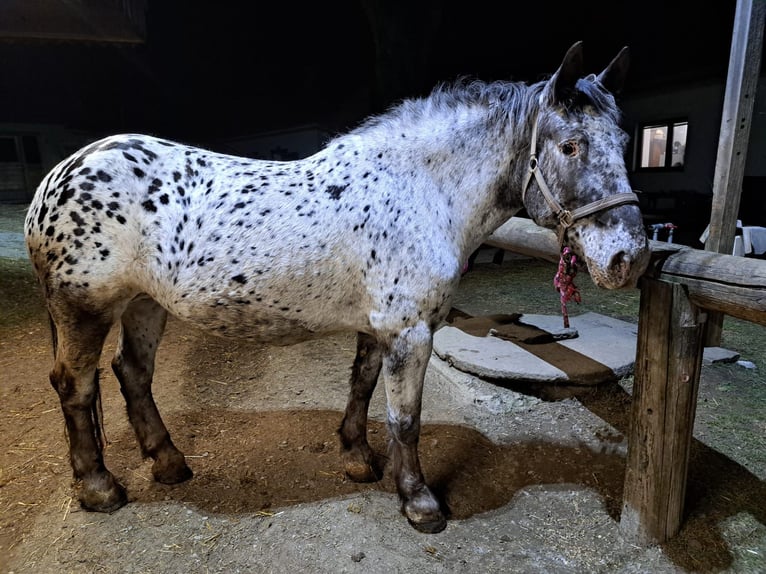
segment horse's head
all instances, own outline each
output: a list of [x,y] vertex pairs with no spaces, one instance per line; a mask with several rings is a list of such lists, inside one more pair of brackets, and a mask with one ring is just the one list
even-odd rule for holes
[[586,263],[594,283],[600,287],[617,288],[634,285],[647,266],[650,254],[643,220],[628,178],[624,157],[628,136],[619,126],[620,114],[613,97],[622,87],[628,63],[628,51],[625,47],[612,62],[598,75],[583,76],[582,44],[578,42],[569,49],[560,67],[548,81],[536,85],[537,111],[532,116],[530,157],[530,168],[523,182],[523,201],[528,214],[538,225],[557,230],[561,242],[570,246]]

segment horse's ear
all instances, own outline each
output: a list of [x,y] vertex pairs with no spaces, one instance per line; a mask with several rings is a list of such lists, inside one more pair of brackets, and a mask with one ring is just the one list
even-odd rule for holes
[[611,93],[615,95],[619,94],[623,89],[628,70],[630,57],[629,53],[629,49],[626,45],[603,71],[598,75],[598,79],[603,86]]
[[559,68],[549,80],[544,92],[543,96],[551,104],[561,103],[570,99],[575,90],[575,85],[578,79],[582,77],[584,65],[583,58],[583,45],[582,41],[578,41],[569,48]]

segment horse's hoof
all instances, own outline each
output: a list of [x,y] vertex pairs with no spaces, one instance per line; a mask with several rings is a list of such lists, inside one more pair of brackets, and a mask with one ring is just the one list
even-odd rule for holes
[[447,522],[446,518],[443,515],[433,520],[429,520],[424,522],[417,522],[408,517],[408,521],[412,527],[420,532],[428,534],[438,533],[442,531],[446,528]]
[[128,499],[126,489],[114,479],[112,475],[107,473],[107,475],[96,480],[91,480],[88,485],[83,481],[77,482],[76,487],[81,507],[89,511],[109,513],[116,511],[127,503]]
[[180,455],[180,459],[174,458],[174,464],[169,464],[159,459],[154,462],[152,469],[152,473],[156,481],[162,484],[177,484],[193,478],[193,472],[190,467],[186,464],[183,455]]
[[417,530],[424,533],[438,533],[445,529],[447,522],[445,515],[442,510],[438,500],[426,486],[424,486],[417,491],[403,504],[402,511],[407,518],[410,524]]
[[370,464],[364,462],[352,461],[345,462],[345,473],[352,481],[361,483],[368,482],[374,482],[379,480],[380,476]]

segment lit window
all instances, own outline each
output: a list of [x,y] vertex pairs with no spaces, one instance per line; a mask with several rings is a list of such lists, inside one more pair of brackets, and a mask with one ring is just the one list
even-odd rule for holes
[[645,169],[666,168],[673,168],[678,169],[683,168],[685,161],[685,153],[687,137],[688,122],[684,121],[661,123],[641,126],[641,148],[639,168]]

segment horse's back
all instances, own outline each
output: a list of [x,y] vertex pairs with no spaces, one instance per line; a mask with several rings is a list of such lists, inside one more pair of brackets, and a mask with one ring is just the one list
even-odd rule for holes
[[[398,224],[385,214],[397,212],[382,204],[386,195],[350,183],[355,173],[325,168],[331,163],[321,154],[296,162],[269,162],[220,154],[147,136],[119,135],[95,142],[60,163],[41,183],[28,213],[26,228],[29,254],[47,291],[94,299],[93,306],[104,306],[145,292],[174,314],[216,332],[270,339],[342,329],[369,330],[371,313],[379,310],[387,317],[395,298],[401,299],[402,317],[411,320],[421,303],[402,300],[416,290],[406,284],[407,265],[395,267],[396,261],[411,254],[396,253],[392,232]],[[368,178],[366,169],[358,178]],[[430,260],[437,260],[431,249]]]

